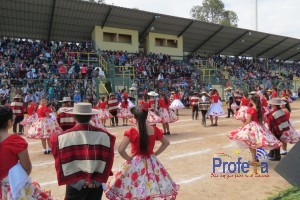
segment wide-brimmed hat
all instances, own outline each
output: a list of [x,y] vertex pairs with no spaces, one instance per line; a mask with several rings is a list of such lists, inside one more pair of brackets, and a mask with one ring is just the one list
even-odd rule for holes
[[136,88],[134,87],[130,87],[129,90],[136,90]]
[[99,114],[101,111],[100,110],[92,109],[92,104],[90,103],[76,103],[73,108],[69,109],[71,110],[66,110],[65,113],[77,115],[92,115]]
[[272,89],[268,89],[267,92],[273,92],[273,90]]
[[18,94],[14,97],[12,98],[16,99],[21,99],[22,97],[22,96]]
[[109,96],[114,96],[115,94],[114,93],[110,93]]
[[267,100],[268,104],[273,105],[284,105],[287,103],[283,101],[279,98],[274,98],[272,99],[268,101]]
[[225,91],[234,89],[231,87],[227,87],[225,90]]
[[151,96],[158,96],[158,94],[156,92],[152,91],[148,92],[148,95]]
[[72,101],[70,97],[63,97],[63,100],[59,101],[60,102],[68,102]]
[[203,91],[202,94],[207,94],[207,92],[205,91]]
[[257,95],[257,92],[256,91],[252,91],[248,94],[251,95]]
[[171,94],[174,94],[175,92],[176,91],[172,91]]

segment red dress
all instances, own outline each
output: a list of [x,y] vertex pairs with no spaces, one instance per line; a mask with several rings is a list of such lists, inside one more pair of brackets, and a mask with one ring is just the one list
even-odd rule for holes
[[39,139],[43,138],[45,139],[50,138],[51,135],[58,134],[62,132],[63,131],[59,125],[58,126],[57,122],[46,116],[46,113],[50,113],[52,112],[51,109],[45,106],[40,106],[37,111],[37,113],[38,117],[36,121],[32,123],[26,135],[26,137],[35,139]]
[[170,103],[170,102],[169,98],[167,104],[163,98],[161,98],[158,100],[159,108],[160,106],[159,111],[159,115],[161,118],[161,123],[172,123],[178,120],[180,118],[178,118],[173,110],[169,109]]
[[124,136],[129,138],[131,147],[131,153],[135,155],[131,161],[125,161],[118,172],[115,175],[113,179],[109,185],[106,193],[106,197],[111,200],[122,199],[175,199],[178,191],[179,187],[172,179],[164,167],[157,158],[153,154],[154,145],[156,140],[161,140],[163,136],[163,131],[157,128],[158,127],[153,127],[154,131],[153,135],[148,135],[148,151],[144,153],[140,153],[140,136],[137,129],[132,128],[124,132]]
[[107,106],[107,101],[105,102],[99,102],[98,104],[98,108],[100,111],[100,113],[98,115],[98,119],[101,120],[105,120],[113,117],[112,114],[108,111]]
[[286,116],[289,120],[289,126],[290,130],[284,132],[280,138],[281,141],[287,143],[293,144],[297,143],[300,139],[300,135],[295,129],[292,124],[290,120],[290,113],[286,111],[284,111]]
[[32,104],[28,106],[27,110],[27,114],[28,114],[23,121],[20,122],[21,125],[26,126],[30,126],[33,122],[37,120],[37,115],[35,111],[36,104]]
[[132,118],[133,116],[133,115],[130,111],[128,105],[129,107],[129,103],[127,102],[126,104],[124,100],[122,100],[122,101],[119,105],[119,111],[117,115],[117,117],[122,118],[129,119],[127,118]]
[[[14,166],[19,162],[19,159],[18,154],[22,152],[28,148],[28,144],[23,138],[16,134],[12,134],[3,141],[0,144],[0,199],[12,199],[10,185],[7,177],[10,169]],[[25,185],[25,187],[20,191],[20,195],[18,199],[39,199],[43,200],[47,199],[51,199],[51,197],[45,192],[43,192],[37,187],[30,182]]]
[[235,116],[234,114],[235,119],[240,120],[243,122],[245,122],[247,118],[247,111],[249,107],[250,103],[250,99],[248,99],[244,97],[242,97],[241,101],[241,105],[239,109],[235,114]]
[[229,139],[233,140],[234,141],[242,148],[247,148],[258,149],[256,148],[272,149],[277,148],[281,146],[281,142],[264,126],[263,126],[259,123],[257,111],[252,107],[247,108],[247,114],[252,116],[251,117],[251,122],[248,124],[244,125],[240,128],[236,129],[228,134]]

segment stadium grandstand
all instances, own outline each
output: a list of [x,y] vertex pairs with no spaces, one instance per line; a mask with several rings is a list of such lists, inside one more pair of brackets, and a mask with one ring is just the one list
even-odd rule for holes
[[125,8],[109,5],[77,0],[2,0],[0,4],[1,12],[0,33],[1,37],[0,66],[1,86],[0,93],[7,101],[17,93],[24,95],[33,94],[39,97],[45,96],[51,100],[58,100],[65,96],[73,97],[76,90],[83,98],[95,103],[100,95],[116,92],[124,88],[128,89],[134,87],[135,95],[140,96],[149,90],[168,91],[181,89],[184,98],[188,99],[189,91],[199,91],[213,87],[221,91],[221,95],[224,96],[224,88],[230,85],[238,89],[249,91],[258,86],[266,89],[275,87],[279,89],[290,89],[298,97],[299,80],[300,72],[298,68],[298,62],[300,58],[300,39],[293,38],[266,33],[208,23],[195,20]]

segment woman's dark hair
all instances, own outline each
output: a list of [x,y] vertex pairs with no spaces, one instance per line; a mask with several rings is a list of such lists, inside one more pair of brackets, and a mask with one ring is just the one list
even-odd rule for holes
[[144,101],[148,101],[148,95],[146,93],[144,96]]
[[134,116],[137,122],[139,134],[140,136],[140,152],[143,153],[147,153],[148,151],[148,134],[146,125],[146,121],[148,114],[148,109],[140,106],[136,106],[138,107],[134,107],[130,110],[131,112]]
[[285,101],[286,105],[285,103],[285,107],[291,114],[292,111],[291,110],[290,103],[287,101]]
[[126,96],[123,96],[125,105],[129,104],[128,103],[127,98]]
[[106,101],[105,100],[105,96],[102,96],[101,99],[102,102]]
[[169,102],[169,98],[168,100],[167,95],[164,95],[163,97],[166,104],[167,106]]
[[6,129],[8,125],[8,120],[11,120],[9,119],[13,120],[13,113],[11,109],[12,108],[10,108],[7,106],[1,105],[0,108],[0,119],[1,117],[0,124],[0,129]]
[[253,96],[251,99],[253,100],[256,106],[257,113],[258,115],[258,119],[261,124],[263,120],[262,110],[260,98],[259,96]]

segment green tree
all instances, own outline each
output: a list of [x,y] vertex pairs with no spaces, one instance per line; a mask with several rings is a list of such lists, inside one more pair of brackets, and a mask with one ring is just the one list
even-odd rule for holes
[[220,0],[204,0],[201,5],[193,6],[190,12],[192,17],[193,18],[197,20],[218,24],[237,27],[238,18],[237,14],[233,11],[227,10],[225,10],[225,6],[223,2]]

